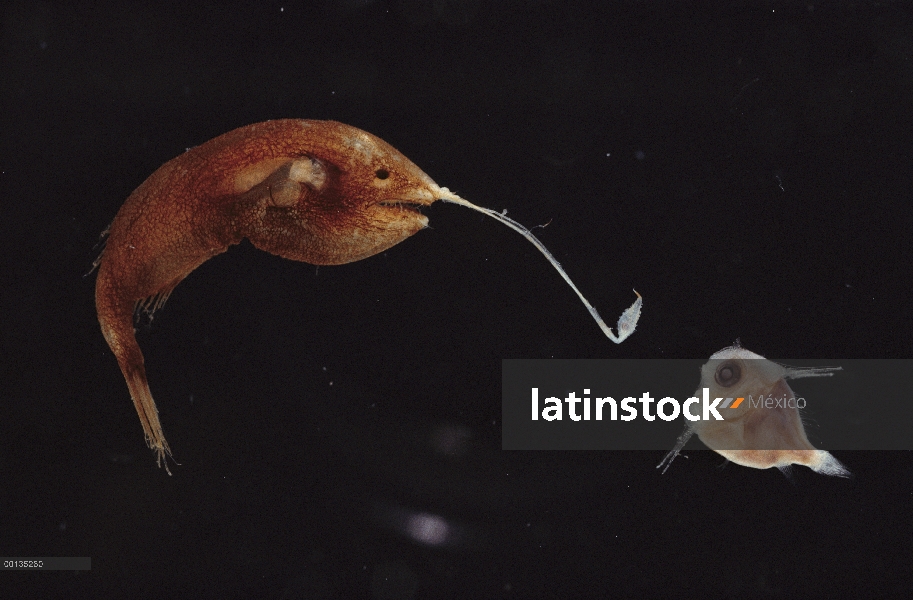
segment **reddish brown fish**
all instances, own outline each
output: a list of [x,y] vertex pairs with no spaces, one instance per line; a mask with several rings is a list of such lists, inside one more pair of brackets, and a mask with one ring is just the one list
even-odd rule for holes
[[200,264],[246,238],[256,247],[279,256],[316,265],[334,265],[356,261],[384,251],[426,227],[429,220],[417,210],[439,199],[473,208],[499,220],[523,234],[545,254],[582,299],[605,333],[618,343],[633,332],[640,312],[640,299],[621,317],[618,336],[611,332],[541,243],[524,227],[501,214],[474,205],[438,185],[400,152],[376,136],[350,126],[333,121],[275,120],[242,127],[197,146],[163,165],[130,195],[107,230],[107,245],[97,261],[96,305],[102,332],[118,361],[144,429],[148,445],[155,451],[160,465],[170,452],[147,381],[143,356],[135,338],[133,322],[137,309],[150,313],[161,307],[175,287]]

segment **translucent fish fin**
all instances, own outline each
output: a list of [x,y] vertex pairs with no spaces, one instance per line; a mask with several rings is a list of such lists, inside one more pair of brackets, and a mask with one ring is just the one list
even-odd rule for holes
[[694,433],[694,430],[687,426],[685,430],[678,438],[674,447],[663,459],[657,466],[656,468],[662,468],[662,472],[664,474],[674,460],[680,453]]

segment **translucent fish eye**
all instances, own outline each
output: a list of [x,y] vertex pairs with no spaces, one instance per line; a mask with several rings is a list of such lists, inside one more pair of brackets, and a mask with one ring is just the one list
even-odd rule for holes
[[741,378],[741,367],[734,361],[726,361],[717,368],[715,375],[716,382],[721,386],[727,388],[731,387],[739,382]]

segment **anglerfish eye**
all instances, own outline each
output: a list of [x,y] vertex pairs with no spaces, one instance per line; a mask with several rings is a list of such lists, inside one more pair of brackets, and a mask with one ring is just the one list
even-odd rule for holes
[[721,386],[726,388],[731,387],[739,382],[741,378],[741,369],[737,362],[733,361],[725,361],[716,368],[715,378],[716,382]]
[[389,173],[390,172],[385,169],[381,168],[382,169],[378,169],[375,173],[375,176],[379,179],[384,180],[388,178],[389,177]]

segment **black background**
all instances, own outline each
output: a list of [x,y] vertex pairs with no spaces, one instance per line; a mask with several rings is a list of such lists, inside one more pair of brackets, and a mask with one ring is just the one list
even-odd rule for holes
[[[1,573],[0,594],[7,597],[422,598],[651,597],[910,597],[913,461],[909,453],[837,453],[856,476],[847,481],[798,470],[792,485],[779,472],[739,468],[708,452],[692,452],[660,476],[661,452],[501,452],[500,359],[504,358],[705,358],[737,339],[765,357],[906,358],[911,356],[910,256],[913,108],[913,13],[901,3],[705,3],[436,0],[328,0],[314,2],[215,3],[162,9],[142,3],[13,2],[3,5],[0,98],[0,554],[11,556],[92,556],[92,572]],[[371,131],[399,149],[444,187],[533,226],[590,301],[613,323],[639,290],[645,302],[639,330],[620,347],[605,339],[572,292],[531,245],[501,224],[458,206],[426,208],[432,227],[382,254],[348,266],[317,269],[264,254],[243,243],[193,272],[139,336],[165,431],[178,462],[172,478],[154,465],[119,370],[97,327],[90,270],[99,236],[130,192],[167,159],[237,126],[278,117],[331,118]],[[404,523],[423,513],[450,524],[453,535],[437,546],[415,542]]]

